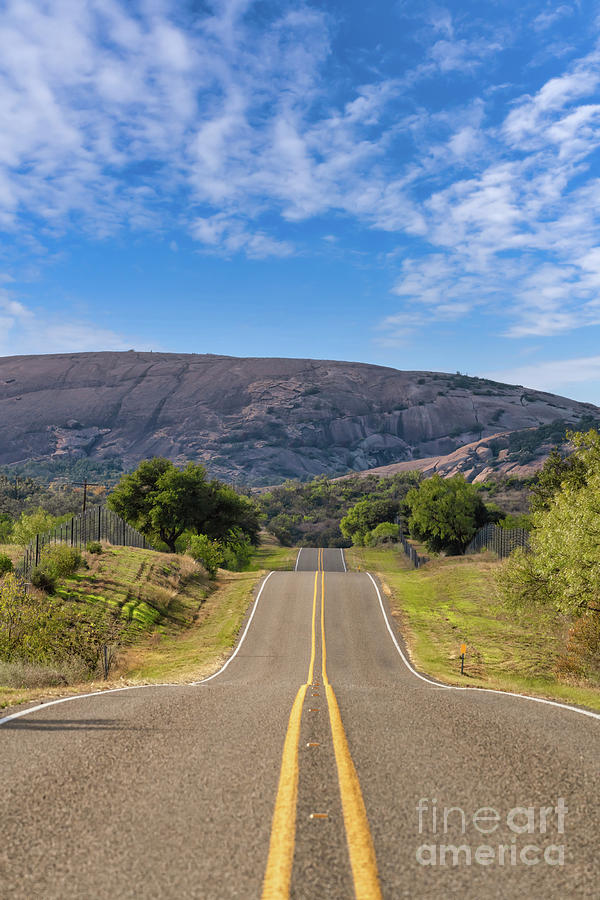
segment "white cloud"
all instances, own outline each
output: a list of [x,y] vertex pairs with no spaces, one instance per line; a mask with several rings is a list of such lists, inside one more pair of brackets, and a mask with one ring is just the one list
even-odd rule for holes
[[573,14],[574,10],[570,5],[564,4],[554,8],[551,7],[547,10],[539,14],[533,21],[533,25],[536,30],[544,30],[550,27],[560,20]]
[[566,360],[548,361],[507,370],[487,373],[487,377],[510,383],[523,385],[541,390],[553,391],[567,385],[590,382],[600,382],[600,355]]
[[502,44],[498,41],[457,39],[437,41],[431,48],[429,54],[443,74],[456,70],[462,73],[479,66],[486,57],[502,48]]
[[126,350],[134,345],[131,340],[108,329],[99,328],[91,323],[69,320],[34,312],[0,290],[0,356],[40,353],[69,352],[81,352],[95,350]]
[[[393,291],[403,298],[412,314],[415,302],[429,306],[449,302],[458,310],[462,302],[469,311],[476,305],[484,306],[507,320],[505,335],[514,338],[557,335],[579,328],[600,324],[600,251],[597,240],[600,223],[600,180],[588,175],[600,138],[600,105],[589,101],[600,85],[600,54],[596,51],[575,62],[563,75],[549,79],[533,97],[526,96],[516,103],[499,129],[471,123],[465,137],[464,153],[469,153],[469,141],[476,144],[480,171],[429,193],[422,204],[424,232],[433,249],[429,253],[404,261]],[[449,140],[446,160],[462,141],[457,131]],[[441,167],[445,158],[438,147],[431,157]]]
[[261,259],[271,256],[285,257],[293,253],[293,247],[286,241],[277,241],[260,231],[253,232],[247,229],[242,222],[231,218],[224,214],[220,213],[206,218],[198,218],[193,222],[191,227],[192,235],[209,249],[217,249],[230,253],[236,253],[243,250],[249,258]]
[[[485,32],[443,8],[428,7],[414,15],[429,21],[421,62],[394,79],[380,74],[350,90],[344,76],[331,74],[331,20],[321,7],[294,0],[259,9],[249,0],[225,0],[191,19],[186,6],[170,0],[6,1],[0,11],[0,227],[28,241],[75,227],[103,237],[123,228],[163,232],[183,222],[201,252],[262,258],[290,256],[297,249],[283,237],[290,225],[323,216],[342,215],[372,229],[406,235],[416,253],[402,263],[394,289],[410,318],[386,319],[388,331],[419,327],[420,307],[438,320],[470,314],[478,306],[502,310],[510,337],[557,334],[599,321],[600,277],[597,242],[600,204],[600,181],[589,175],[600,138],[600,49],[567,64],[554,61],[554,75],[514,101],[499,124],[489,109],[502,102],[481,70],[508,43],[508,34]],[[475,70],[483,95],[445,104],[439,113],[422,107],[414,86],[442,78],[446,87],[456,78],[462,87]],[[571,9],[566,5],[539,13],[534,27],[546,28]],[[21,322],[17,313],[2,309],[3,318]]]

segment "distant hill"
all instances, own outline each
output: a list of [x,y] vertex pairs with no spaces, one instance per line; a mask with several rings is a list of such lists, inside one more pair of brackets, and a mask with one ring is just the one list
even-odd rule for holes
[[[600,420],[600,408],[543,392],[457,374],[403,371],[360,363],[294,359],[269,359],[139,352],[135,351],[27,356],[0,358],[0,466],[35,460],[41,465],[73,462],[130,467],[150,455],[165,455],[180,464],[188,460],[202,461],[213,476],[250,485],[274,484],[287,478],[306,479],[318,474],[336,475],[399,463],[415,468],[415,460],[438,459],[463,451],[463,470],[473,479],[485,468],[507,472],[520,462],[506,453],[511,434],[529,429],[564,430],[565,425]],[[539,433],[530,442],[528,466],[548,451]]]

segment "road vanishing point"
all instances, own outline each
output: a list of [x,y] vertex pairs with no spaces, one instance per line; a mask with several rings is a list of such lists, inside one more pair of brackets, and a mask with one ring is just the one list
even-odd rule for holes
[[490,691],[452,689],[421,676],[410,665],[379,586],[368,573],[347,572],[342,550],[302,549],[294,572],[272,572],[262,583],[234,652],[220,672],[194,685],[147,686],[72,698],[6,714],[0,721],[0,897],[16,898],[216,898],[334,898],[531,898],[600,897],[600,813],[599,716],[586,711]]

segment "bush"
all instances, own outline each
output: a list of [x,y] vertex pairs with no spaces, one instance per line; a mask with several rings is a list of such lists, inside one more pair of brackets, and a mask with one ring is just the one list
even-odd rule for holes
[[400,529],[398,524],[388,522],[384,522],[376,526],[370,534],[370,544],[377,544],[397,542],[399,538]]
[[86,549],[88,553],[98,555],[102,553],[103,549],[101,543],[97,541],[91,541],[86,544]]
[[245,569],[252,557],[253,548],[251,544],[239,530],[232,529],[223,548],[223,559],[220,566],[231,571],[241,571]]
[[12,542],[12,532],[14,523],[12,517],[8,514],[4,513],[0,513],[0,544],[7,544]]
[[352,540],[353,544],[361,546],[368,542],[371,531],[381,523],[389,523],[390,518],[397,516],[399,511],[399,503],[395,501],[381,500],[361,500],[348,510],[347,515],[340,521],[340,528],[344,537]]
[[56,578],[42,566],[38,566],[33,569],[30,576],[30,580],[32,585],[48,594],[53,594],[56,589]]
[[570,677],[591,679],[598,683],[600,679],[600,617],[595,610],[576,619],[569,631],[568,641],[563,655],[558,659],[556,669],[559,675]]
[[11,558],[6,554],[0,552],[0,577],[8,573],[13,571],[13,564]]
[[59,544],[48,547],[43,553],[41,567],[56,579],[64,578],[74,573],[82,564],[82,557],[80,551],[65,544]]
[[37,588],[48,594],[54,594],[59,579],[65,578],[74,573],[84,563],[79,550],[65,545],[54,545],[46,548],[43,552],[41,561],[31,574],[31,583]]
[[204,567],[210,578],[215,578],[219,566],[223,565],[224,557],[224,551],[222,546],[218,541],[212,540],[206,535],[202,534],[198,535],[193,535],[190,539],[188,551],[191,556]]
[[[59,667],[63,672],[70,671],[72,677],[81,672],[93,673],[99,670],[105,644],[109,647],[112,655],[116,646],[126,633],[124,624],[118,616],[104,610],[61,601],[52,597],[34,597],[25,593],[14,574],[8,574],[0,585],[0,661],[39,666]],[[42,578],[48,578],[47,573],[38,571]]]

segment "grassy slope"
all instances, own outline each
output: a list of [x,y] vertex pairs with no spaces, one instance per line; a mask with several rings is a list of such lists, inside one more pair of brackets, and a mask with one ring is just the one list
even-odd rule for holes
[[[524,615],[517,620],[502,606],[495,594],[493,573],[499,562],[484,556],[438,559],[417,571],[409,567],[404,554],[393,549],[353,548],[346,555],[352,565],[378,574],[391,601],[394,613],[400,620],[412,659],[420,670],[448,683],[493,688],[531,694],[600,709],[600,690],[593,686],[569,684],[558,680],[553,670],[557,658],[564,646],[564,626],[558,626],[540,613]],[[467,645],[465,676],[460,675],[460,644],[464,641]]]
[[52,688],[11,688],[0,685],[0,708],[34,700],[130,684],[195,680],[217,669],[235,641],[257,583],[267,570],[293,568],[297,551],[266,543],[256,551],[247,572],[235,573],[220,571],[216,584],[211,584],[190,558],[131,548],[107,547],[100,556],[86,554],[89,567],[63,582],[59,591],[63,597],[81,602],[102,603],[122,609],[123,617],[140,625],[140,637],[134,645],[121,651],[109,680]]
[[15,566],[16,566],[23,556],[23,549],[20,545],[12,544],[0,544],[0,554],[6,554],[10,558]]

